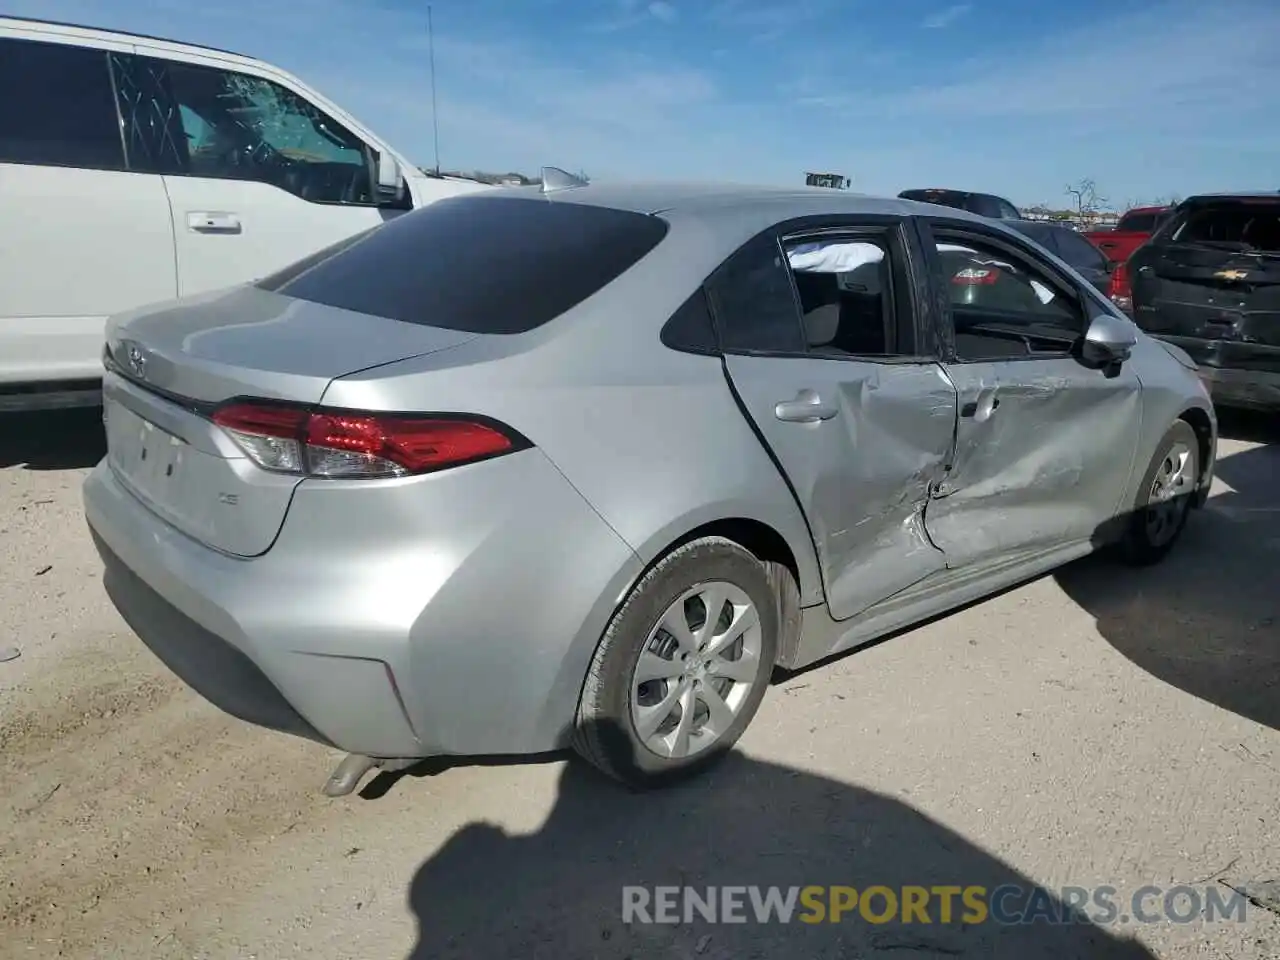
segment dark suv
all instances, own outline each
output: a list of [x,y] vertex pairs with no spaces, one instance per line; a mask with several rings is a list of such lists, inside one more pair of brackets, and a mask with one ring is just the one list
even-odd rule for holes
[[994,195],[942,188],[904,190],[897,197],[904,199],[929,203],[961,209],[987,218],[1015,220],[1023,219],[1022,215],[1012,203],[1005,199]]
[[1280,192],[1271,193],[1194,196],[1181,202],[1149,241],[1134,252],[1127,264],[1135,320],[1145,331],[1182,347],[1196,360],[1217,404],[1280,409]]

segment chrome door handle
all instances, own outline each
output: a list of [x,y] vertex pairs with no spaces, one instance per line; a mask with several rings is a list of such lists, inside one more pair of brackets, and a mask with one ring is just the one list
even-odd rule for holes
[[193,211],[187,213],[187,223],[189,231],[201,233],[240,233],[242,229],[242,224],[237,214],[226,212],[215,212]]
[[835,405],[825,402],[817,392],[805,389],[799,392],[794,400],[780,402],[775,405],[775,417],[782,422],[812,423],[831,419],[837,415],[838,409]]

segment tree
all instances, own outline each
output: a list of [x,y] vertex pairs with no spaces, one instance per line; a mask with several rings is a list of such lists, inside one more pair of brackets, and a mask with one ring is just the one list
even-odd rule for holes
[[1077,215],[1082,219],[1092,219],[1107,202],[1106,198],[1100,195],[1095,182],[1092,178],[1084,178],[1074,184],[1068,184],[1064,192],[1074,199]]

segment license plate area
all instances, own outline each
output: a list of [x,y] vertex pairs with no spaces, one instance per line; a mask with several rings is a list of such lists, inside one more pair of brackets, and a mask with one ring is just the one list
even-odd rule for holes
[[181,487],[189,460],[195,452],[188,443],[118,403],[104,403],[103,416],[106,429],[109,462],[114,472],[143,499],[160,506],[168,506]]
[[[188,536],[219,551],[238,556],[257,556],[269,549],[284,520],[293,491],[301,478],[260,471],[244,456],[229,456],[200,448],[210,439],[200,431],[203,422],[184,412],[175,413],[175,424],[192,438],[190,442],[133,409],[133,405],[104,395],[104,418],[108,446],[107,463],[120,484],[155,515]],[[191,423],[183,423],[178,417],[191,417]]]

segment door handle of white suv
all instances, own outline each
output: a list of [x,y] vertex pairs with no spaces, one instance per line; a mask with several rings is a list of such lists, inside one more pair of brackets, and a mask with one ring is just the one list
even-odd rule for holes
[[778,420],[786,422],[811,423],[828,420],[836,416],[839,410],[835,405],[825,402],[819,394],[812,390],[806,389],[800,391],[794,400],[780,402],[775,405],[775,415]]
[[192,211],[187,214],[188,229],[193,232],[204,233],[240,233],[242,229],[242,224],[237,214],[226,212],[216,212]]

